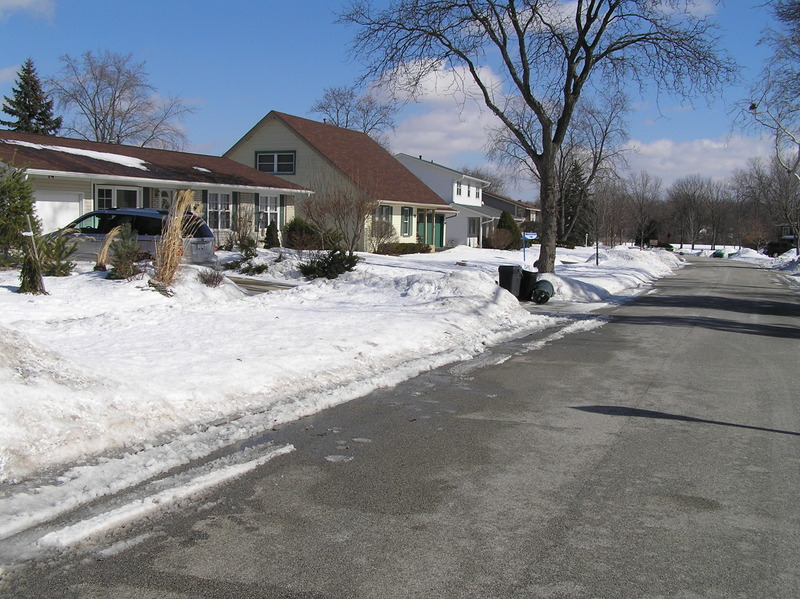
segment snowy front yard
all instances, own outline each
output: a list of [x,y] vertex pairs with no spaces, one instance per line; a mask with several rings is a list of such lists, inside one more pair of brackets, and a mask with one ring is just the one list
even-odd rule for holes
[[[113,449],[140,447],[246,415],[261,414],[259,426],[266,428],[395,383],[431,368],[479,354],[489,345],[556,324],[556,317],[528,312],[512,295],[496,285],[498,265],[521,263],[522,253],[461,248],[442,253],[404,257],[366,255],[356,271],[333,281],[319,280],[285,291],[249,296],[227,280],[220,288],[207,288],[196,278],[197,270],[186,267],[171,299],[149,289],[145,280],[109,281],[82,262],[74,276],[45,279],[48,296],[17,295],[18,271],[0,272],[0,389],[0,480],[17,480],[41,469],[90,457]],[[595,266],[591,250],[560,253],[590,263],[559,267],[559,276],[552,278],[559,299],[598,302],[669,273],[679,262],[670,254],[620,250],[604,252],[602,265]],[[284,259],[264,274],[262,278],[298,281],[293,259]],[[277,253],[262,251],[263,261],[274,261]],[[532,264],[536,252],[527,250],[527,263]],[[240,435],[255,434],[259,430],[241,430]]]

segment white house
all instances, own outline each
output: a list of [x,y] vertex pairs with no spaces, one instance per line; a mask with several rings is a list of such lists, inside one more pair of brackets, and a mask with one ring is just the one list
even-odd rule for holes
[[501,211],[483,204],[483,190],[491,183],[422,158],[400,153],[394,157],[445,201],[458,211],[457,215],[448,218],[446,246],[466,245],[470,247],[480,247],[486,234],[496,223],[500,216]]

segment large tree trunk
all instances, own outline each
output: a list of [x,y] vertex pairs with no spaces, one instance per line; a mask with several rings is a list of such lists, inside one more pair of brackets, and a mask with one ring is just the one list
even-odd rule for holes
[[545,155],[539,167],[540,181],[540,202],[542,213],[541,242],[539,259],[534,264],[539,273],[551,273],[555,271],[555,264],[558,217],[557,189],[555,177],[554,159]]

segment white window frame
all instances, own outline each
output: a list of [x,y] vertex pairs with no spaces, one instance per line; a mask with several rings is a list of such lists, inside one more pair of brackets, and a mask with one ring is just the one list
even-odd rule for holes
[[382,205],[377,207],[375,218],[376,221],[384,221],[392,223],[393,215],[393,207],[388,205]]
[[280,196],[265,196],[259,195],[258,200],[258,225],[259,229],[266,229],[270,223],[275,222],[277,227],[279,224]]
[[[142,208],[142,197],[141,188],[124,186],[102,185],[96,185],[95,190],[95,204],[98,209],[119,208],[118,196],[118,192],[122,191],[127,192],[134,192],[136,195],[135,208]],[[101,191],[110,191],[110,207],[108,204],[108,198],[104,198],[101,205]]]
[[231,228],[232,216],[232,195],[230,192],[218,191],[209,191],[207,195],[207,223],[212,230],[226,230]]
[[401,207],[401,236],[405,237],[409,237],[414,234],[413,219],[413,207]]
[[[256,169],[268,173],[278,175],[292,175],[296,174],[296,151],[261,151],[256,153],[255,164]],[[280,157],[287,157],[291,156],[291,168],[285,168],[288,163],[285,159],[280,161]]]

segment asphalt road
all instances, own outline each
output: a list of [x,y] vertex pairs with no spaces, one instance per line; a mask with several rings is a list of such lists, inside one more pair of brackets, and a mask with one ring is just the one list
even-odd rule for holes
[[[480,359],[450,366],[279,429],[271,437],[277,444],[292,442],[296,450],[205,496],[183,509],[120,533],[115,551],[92,549],[44,561],[6,578],[2,597],[161,598],[551,598],[574,597],[787,598],[800,596],[800,421],[797,382],[800,297],[774,274],[737,262],[699,259],[633,302],[586,317],[587,330],[560,337],[552,331],[495,348]],[[597,317],[608,323],[591,328]]]

